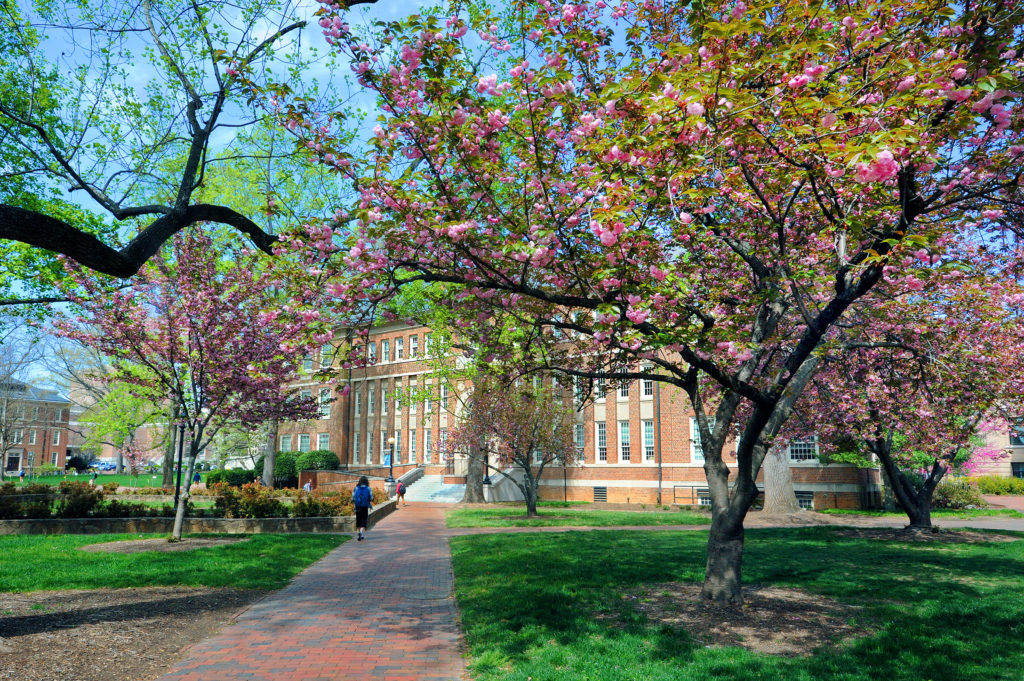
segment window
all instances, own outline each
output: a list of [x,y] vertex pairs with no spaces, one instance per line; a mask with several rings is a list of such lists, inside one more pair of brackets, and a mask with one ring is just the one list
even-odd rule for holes
[[410,336],[410,359],[413,359],[417,357],[418,349],[418,336],[414,334]]
[[35,429],[28,430],[28,445],[35,445],[36,443],[37,433]]
[[410,414],[417,414],[417,401],[416,396],[417,387],[415,381],[410,381]]
[[353,457],[354,455],[353,463],[359,464],[360,437],[360,433],[356,431],[353,435]]
[[38,421],[39,419],[39,407],[35,405],[32,409],[32,420],[34,421]]
[[697,491],[698,506],[705,506],[709,507],[713,505],[711,500],[709,488],[700,488]]
[[[700,433],[696,418],[690,418],[691,436],[690,444],[691,446],[691,463],[704,463],[704,454],[702,446]],[[707,419],[709,429],[714,429],[715,423],[714,417]]]
[[333,363],[333,358],[334,350],[332,345],[328,344],[321,345],[320,354],[320,364],[321,368],[330,368]]
[[1020,478],[1024,478],[1024,462],[1011,462],[1011,472],[1013,477]]
[[543,382],[542,378],[538,375],[534,375],[532,381],[534,391],[539,391],[543,386]]
[[403,360],[403,351],[404,339],[400,337],[395,339],[395,361],[399,361]]
[[584,424],[574,424],[574,444],[577,454],[582,454],[585,444],[585,429]]
[[817,459],[818,450],[817,441],[817,435],[811,438],[802,440],[792,440],[789,445],[789,457],[791,461],[811,461]]
[[375,386],[368,386],[368,410],[369,414],[373,414],[375,411],[375,406],[376,402],[375,397]]
[[312,399],[312,389],[304,389],[299,391],[300,399],[304,400],[308,400]]
[[372,432],[368,432],[366,439],[366,460],[367,464],[372,463],[372,447],[373,441]]
[[[440,451],[444,454],[445,457],[451,457],[445,451],[446,449],[448,432],[446,428],[440,428],[439,431],[439,439],[438,437]],[[441,459],[444,460],[444,457]]]
[[416,463],[416,430],[409,430],[409,463]]
[[805,491],[795,491],[795,495],[799,506],[802,509],[809,510],[813,510],[813,492]]
[[51,465],[57,465],[58,454],[57,452],[53,452],[51,456]]
[[22,444],[23,440],[23,434],[21,429],[13,429],[11,436],[11,444],[18,445]]
[[655,433],[654,422],[651,420],[642,421],[644,446],[644,460],[647,462],[655,462]]
[[642,379],[642,397],[649,397],[653,396],[654,392],[654,381],[651,379]]
[[[330,418],[331,412],[331,396],[330,389],[324,388],[319,390],[319,397],[320,419],[326,419]],[[356,400],[356,412],[358,415],[359,407],[359,395],[357,391]]]
[[298,451],[302,452],[306,452],[310,451],[310,434],[300,434],[298,439],[299,447]]
[[[361,392],[357,386],[353,391],[354,395],[354,414],[357,416],[361,415],[361,407],[362,405]],[[321,391],[321,395],[324,393]],[[321,408],[321,414],[322,412],[322,406]]]
[[618,391],[619,398],[628,398],[630,391],[630,382],[625,382],[620,384]]
[[[55,446],[61,444],[61,431],[55,430],[53,433],[51,444]],[[34,436],[34,430],[32,435]]]
[[302,364],[302,368],[304,372],[312,372],[313,366],[313,358],[312,354],[306,354],[303,358]]
[[424,463],[430,463],[431,459],[431,432],[429,429],[424,431]]
[[619,456],[620,462],[629,462],[631,459],[630,444],[630,425],[629,421],[619,421]]
[[369,342],[368,358],[371,363],[376,363],[376,342]]
[[580,411],[583,407],[585,395],[583,379],[581,377],[577,376],[573,378],[574,398],[574,405],[576,410]]
[[388,340],[381,340],[381,362],[384,363],[388,362],[390,358],[390,349]]
[[533,463],[538,466],[542,461],[543,455],[541,449],[533,449]]
[[388,414],[389,406],[388,392],[387,389],[382,387],[381,390],[381,408],[382,414]]
[[431,346],[432,334],[427,332],[424,336],[424,355],[428,357],[431,355]]
[[279,438],[279,451],[291,451],[291,435],[281,435]]
[[384,458],[387,446],[386,437],[386,433],[382,430],[380,433],[380,463],[384,463]]
[[442,409],[447,410],[449,406],[449,386],[446,384],[442,385],[441,392],[441,405]]
[[401,443],[401,432],[398,430],[394,430],[394,436],[395,440],[393,448],[393,453],[395,464],[400,463],[401,454],[402,450]]
[[596,445],[597,449],[596,453],[597,461],[602,463],[607,462],[607,441],[606,424],[603,422],[596,422]]
[[595,389],[595,397],[596,401],[601,402],[605,401],[606,397],[606,383],[605,379],[601,378],[602,379],[597,379]]
[[330,438],[329,433],[319,433],[317,437],[317,450],[330,450]]

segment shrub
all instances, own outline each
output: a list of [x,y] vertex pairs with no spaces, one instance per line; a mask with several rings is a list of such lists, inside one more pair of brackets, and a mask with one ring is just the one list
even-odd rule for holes
[[292,508],[292,514],[296,517],[323,517],[343,516],[355,514],[351,499],[351,493],[323,493],[318,490],[310,494],[304,495],[294,502]]
[[288,517],[287,509],[281,502],[274,497],[271,490],[257,483],[248,483],[239,488],[232,487],[226,483],[215,483],[213,490],[218,494],[215,506],[216,511],[224,517],[233,518],[247,518]]
[[87,470],[88,466],[88,462],[82,457],[76,455],[68,459],[66,467],[69,469],[75,469],[81,472]]
[[240,487],[254,481],[255,477],[254,471],[245,469],[237,469],[232,469],[212,471],[206,475],[206,483],[209,488],[212,484],[222,483],[226,483],[231,486],[236,487]]
[[936,508],[961,509],[969,507],[983,507],[987,505],[981,497],[978,487],[968,480],[948,480],[940,483],[935,489],[932,500],[932,506]]
[[39,467],[38,471],[39,475],[44,476],[50,476],[55,475],[61,470],[58,466],[51,464],[44,464]]
[[74,482],[65,480],[60,483],[59,488],[60,493],[55,511],[56,516],[62,518],[79,518],[90,517],[103,499],[103,493],[97,488],[83,482]]
[[992,475],[987,475],[973,479],[982,494],[1001,495],[1024,495],[1024,478],[1007,477],[1003,477]]
[[312,470],[337,470],[340,466],[340,460],[334,452],[329,450],[315,450],[313,451],[301,453],[296,459],[295,466],[297,471]]
[[102,484],[102,488],[105,493],[111,494],[115,493],[120,486],[119,482],[110,482]]

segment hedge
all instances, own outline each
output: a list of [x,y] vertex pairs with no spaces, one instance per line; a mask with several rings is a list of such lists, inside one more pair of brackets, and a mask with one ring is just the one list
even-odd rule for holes
[[329,450],[312,450],[314,451],[300,453],[296,459],[295,466],[297,471],[314,470],[337,470],[340,466],[340,460],[334,452]]
[[209,472],[206,477],[206,483],[208,487],[218,483],[225,483],[233,487],[240,487],[245,484],[253,482],[256,475],[253,470],[242,469],[234,468],[236,469],[217,470]]

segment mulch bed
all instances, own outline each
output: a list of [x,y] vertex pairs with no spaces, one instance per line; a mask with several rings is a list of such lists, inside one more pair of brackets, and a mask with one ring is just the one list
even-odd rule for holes
[[837,535],[847,537],[889,541],[918,542],[939,542],[948,543],[971,544],[1020,541],[1021,537],[991,532],[983,532],[934,528],[929,530],[902,528],[850,528],[835,530]]
[[168,552],[185,551],[214,546],[230,544],[249,539],[249,535],[236,537],[206,538],[199,537],[193,538],[185,538],[177,542],[170,542],[166,539],[159,538],[101,543],[85,545],[79,549],[88,552],[127,553],[126,554],[145,552]]

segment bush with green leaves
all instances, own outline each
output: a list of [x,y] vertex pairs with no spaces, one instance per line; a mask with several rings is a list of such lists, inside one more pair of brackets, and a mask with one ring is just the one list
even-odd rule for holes
[[81,518],[90,517],[100,504],[103,498],[103,494],[101,490],[84,482],[76,482],[64,480],[59,484],[59,494],[55,510],[56,517],[63,518]]
[[939,483],[935,488],[932,499],[932,506],[935,508],[962,509],[970,507],[981,508],[988,505],[982,498],[978,487],[968,480],[949,480]]
[[206,483],[208,487],[218,483],[225,483],[234,487],[240,487],[254,481],[256,475],[254,471],[245,469],[235,468],[231,469],[210,471],[206,477]]
[[[296,459],[303,452],[287,451],[281,451],[276,453],[275,457],[274,472],[274,485],[279,488],[286,487],[297,487],[298,481],[296,465]],[[264,465],[264,457],[260,456],[257,460],[255,470],[262,473]]]
[[334,452],[329,450],[314,450],[312,451],[300,453],[297,457],[295,463],[296,471],[315,470],[337,470],[340,466],[340,460]]
[[67,460],[67,469],[75,469],[81,472],[88,469],[88,461],[82,457],[76,455]]
[[323,493],[318,490],[310,494],[304,495],[294,502],[292,508],[293,517],[330,517],[352,515],[354,510],[351,500],[351,493]]
[[237,489],[225,483],[215,483],[214,488],[218,496],[215,505],[215,510],[218,514],[228,518],[251,518],[288,517],[287,509],[281,501],[273,496],[273,491],[255,482],[246,484]]
[[1024,495],[1024,478],[1006,477],[991,475],[977,477],[973,479],[982,494],[999,495]]

